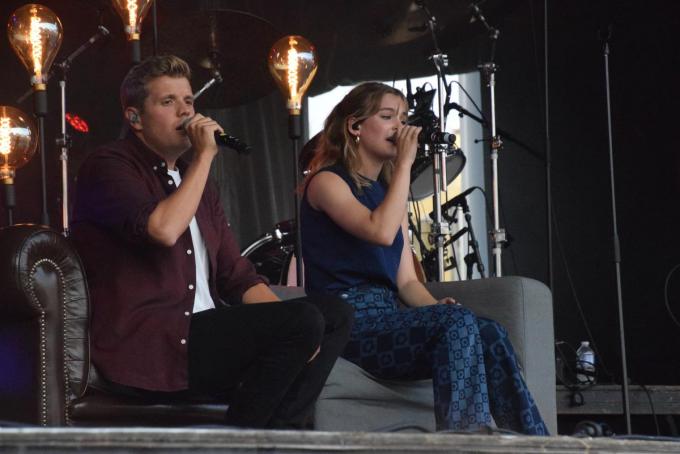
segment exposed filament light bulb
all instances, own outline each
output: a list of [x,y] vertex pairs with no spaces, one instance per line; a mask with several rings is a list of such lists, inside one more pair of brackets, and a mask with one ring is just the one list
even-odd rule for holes
[[51,66],[61,45],[63,37],[63,30],[59,18],[47,7],[37,4],[28,4],[19,8],[10,16],[7,28],[8,38],[13,49],[27,70],[31,78],[31,84],[36,91],[42,91],[46,89],[47,78]]
[[314,46],[302,36],[291,35],[279,39],[271,48],[268,59],[268,66],[273,77],[287,101],[287,107],[291,115],[300,115],[303,97],[310,85],[316,73],[318,65]]
[[31,118],[19,110],[10,106],[0,106],[0,181],[6,184],[12,184],[15,174],[16,169],[26,164],[35,153],[37,146],[37,135],[35,126]]
[[113,6],[121,18],[129,41],[137,41],[140,39],[141,31],[141,24],[149,9],[153,2],[153,0],[112,0]]
[[291,98],[295,98],[297,96],[298,74],[298,53],[294,46],[297,42],[292,35],[289,40],[290,47],[288,51],[288,84],[290,96]]

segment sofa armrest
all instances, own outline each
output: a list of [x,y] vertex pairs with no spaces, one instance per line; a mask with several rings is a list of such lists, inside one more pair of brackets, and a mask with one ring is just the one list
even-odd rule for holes
[[551,293],[547,286],[535,280],[521,277],[504,277],[457,282],[429,283],[425,284],[437,299],[450,295],[479,316],[496,320],[506,328],[522,367],[526,382],[551,433],[556,433],[556,399],[553,316]]

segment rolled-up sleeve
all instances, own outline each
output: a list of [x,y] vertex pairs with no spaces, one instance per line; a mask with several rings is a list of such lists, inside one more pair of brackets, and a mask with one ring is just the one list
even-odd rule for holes
[[147,228],[150,215],[162,199],[162,194],[154,194],[148,183],[134,163],[117,156],[115,151],[96,154],[87,159],[79,172],[77,184],[77,203],[80,221],[91,222],[119,235],[128,241],[139,243],[150,241]]

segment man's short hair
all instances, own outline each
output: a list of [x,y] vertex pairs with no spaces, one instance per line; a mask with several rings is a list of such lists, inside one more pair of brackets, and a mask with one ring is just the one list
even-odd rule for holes
[[146,84],[158,77],[165,76],[191,79],[191,71],[189,65],[182,59],[173,55],[150,56],[130,69],[123,81],[120,88],[120,97],[123,110],[129,107],[134,107],[142,111],[144,102],[148,95]]

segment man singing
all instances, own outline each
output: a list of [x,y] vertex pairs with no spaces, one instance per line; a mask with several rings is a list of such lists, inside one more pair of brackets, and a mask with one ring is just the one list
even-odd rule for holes
[[[348,338],[353,311],[348,305],[331,297],[311,297],[281,302],[240,252],[222,208],[215,186],[207,180],[211,164],[218,151],[214,134],[222,129],[214,120],[195,113],[188,64],[175,56],[150,57],[129,71],[120,89],[124,117],[131,130],[124,139],[102,146],[87,159],[79,171],[72,236],[85,265],[92,302],[91,327],[91,357],[100,372],[113,384],[156,395],[183,393],[229,396],[226,423],[233,426],[281,428],[304,427],[309,411]],[[190,148],[193,152],[190,162],[182,157]]]

